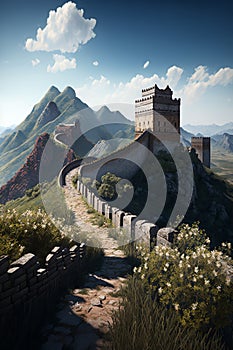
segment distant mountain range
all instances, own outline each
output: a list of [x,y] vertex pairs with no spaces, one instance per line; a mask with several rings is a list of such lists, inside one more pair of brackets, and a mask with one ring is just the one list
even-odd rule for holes
[[[213,147],[215,149],[223,150],[227,151],[231,153],[233,152],[233,131],[232,129],[232,134],[228,133],[219,134],[215,134],[211,136],[211,147]],[[189,132],[183,128],[181,128],[181,140],[184,145],[188,147],[191,146],[191,138],[194,136],[201,136],[201,134],[199,133],[195,135],[195,134]],[[230,124],[225,124],[228,125]]]
[[233,122],[232,122],[222,125],[218,125],[214,124],[208,125],[195,125],[187,124],[183,126],[184,129],[191,133],[195,135],[200,134],[204,136],[212,136],[218,134],[222,134],[226,133],[233,134]]
[[[134,129],[133,123],[126,118],[119,112],[111,112],[106,106],[102,107],[99,111],[95,112],[86,104],[77,97],[74,90],[70,87],[66,87],[61,93],[56,87],[52,86],[41,100],[33,108],[31,112],[22,123],[12,130],[11,133],[2,138],[0,142],[0,186],[6,183],[24,163],[27,157],[33,149],[36,138],[40,135],[44,133],[52,134],[58,124],[71,124],[78,120],[82,133],[85,137],[86,143],[88,146],[86,151],[90,150],[89,145],[96,144],[98,141],[112,139],[118,133],[118,137],[132,137]],[[76,147],[75,152],[79,155],[79,148]],[[85,153],[84,149],[81,153]]]
[[0,124],[0,137],[1,137],[5,135],[15,128],[16,126],[17,125],[8,126],[10,127],[6,126],[8,127],[2,126]]

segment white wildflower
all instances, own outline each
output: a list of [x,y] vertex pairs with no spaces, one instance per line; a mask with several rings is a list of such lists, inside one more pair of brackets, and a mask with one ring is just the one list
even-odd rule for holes
[[196,310],[198,303],[196,302],[197,303],[193,303],[192,306],[192,310]]

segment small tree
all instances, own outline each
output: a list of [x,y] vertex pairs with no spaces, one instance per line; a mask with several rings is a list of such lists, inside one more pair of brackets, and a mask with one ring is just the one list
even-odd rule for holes
[[116,176],[116,175],[109,172],[107,173],[101,177],[101,184],[98,189],[98,194],[102,197],[106,199],[110,199],[110,200],[115,198],[117,194],[116,191],[116,185],[121,179],[121,178]]

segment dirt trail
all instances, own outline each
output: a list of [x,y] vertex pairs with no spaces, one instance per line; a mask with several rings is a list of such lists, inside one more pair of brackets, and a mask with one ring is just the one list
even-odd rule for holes
[[118,309],[120,298],[118,294],[119,290],[126,280],[126,276],[130,271],[131,267],[127,262],[124,253],[119,249],[116,241],[112,238],[108,238],[108,229],[92,224],[90,220],[93,214],[87,214],[87,207],[83,200],[81,195],[73,188],[71,179],[76,170],[69,172],[66,178],[67,184],[64,189],[68,207],[75,213],[75,221],[80,229],[91,234],[93,233],[102,243],[105,255],[103,261],[102,267],[97,271],[92,274],[87,275],[82,288],[73,290],[60,302],[59,309],[56,314],[56,322],[47,326],[44,330],[45,341],[42,347],[43,350],[86,350],[103,349],[104,344],[102,335],[108,331],[109,324],[112,320],[111,317],[112,311]]

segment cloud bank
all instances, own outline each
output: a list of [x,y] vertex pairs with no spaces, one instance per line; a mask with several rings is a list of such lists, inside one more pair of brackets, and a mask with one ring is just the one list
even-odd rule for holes
[[[182,68],[173,65],[172,67],[168,68],[165,76],[160,76],[155,74],[146,78],[144,75],[138,74],[131,78],[129,81],[116,84],[112,82],[106,77],[102,76],[98,79],[91,79],[90,82],[76,89],[78,96],[90,105],[95,106],[103,104],[120,103],[124,103],[133,104],[135,99],[140,98],[140,91],[156,84],[161,88],[165,88],[168,84],[172,88],[175,97],[181,97],[184,104],[190,104],[195,103],[196,99],[204,94],[208,88],[215,86],[225,86],[233,83],[233,68],[228,67],[222,68],[211,74],[208,73],[207,67],[201,66],[197,67],[192,74],[188,77],[184,83],[180,80],[184,72]],[[178,84],[182,86],[178,88]]]
[[88,19],[84,19],[84,11],[81,9],[77,9],[76,4],[70,1],[55,10],[51,10],[47,19],[47,25],[43,28],[38,28],[35,40],[29,37],[26,41],[25,47],[29,52],[38,51],[60,51],[63,53],[67,52],[70,53],[76,53],[80,45],[84,45],[96,35],[93,30],[96,24],[96,20],[92,18]]
[[201,65],[196,68],[194,72],[188,79],[187,83],[180,92],[184,97],[187,102],[190,103],[195,100],[207,90],[207,88],[217,86],[226,86],[233,82],[233,69],[229,67],[220,68],[218,71],[210,75],[206,66]]

